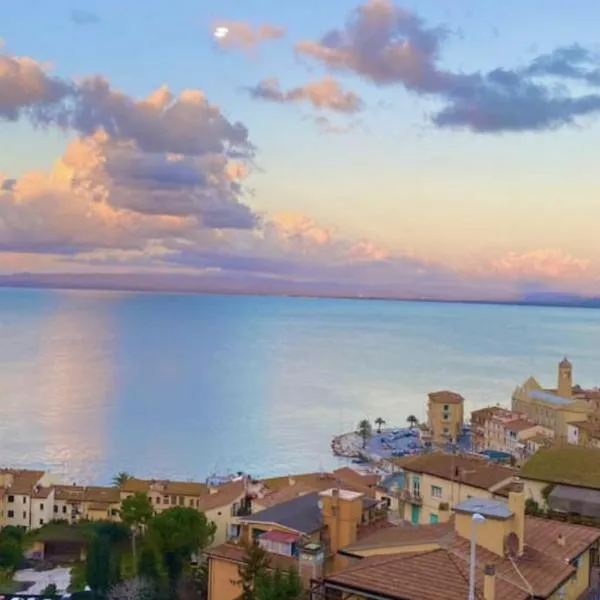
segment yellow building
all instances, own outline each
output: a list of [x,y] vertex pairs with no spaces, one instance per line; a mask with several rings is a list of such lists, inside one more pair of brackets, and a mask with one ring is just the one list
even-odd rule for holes
[[54,498],[53,519],[66,521],[73,523],[83,519],[92,521],[105,520],[120,521],[120,505],[121,501],[119,489],[113,487],[66,485],[56,485],[54,489]]
[[351,562],[348,568],[334,574],[327,574],[313,588],[313,598],[346,598],[354,600],[369,600],[376,598],[402,600],[463,600],[468,597],[471,539],[475,539],[475,597],[484,600],[578,600],[592,589],[591,566],[597,551],[600,529],[525,516],[525,496],[522,483],[515,481],[506,501],[472,498],[464,501],[455,507],[455,516],[450,522],[412,527],[396,527],[384,529],[346,547],[341,551]]
[[434,444],[441,444],[455,440],[460,436],[464,421],[464,398],[459,394],[449,391],[439,391],[428,394],[428,428]]
[[453,509],[458,504],[472,497],[490,499],[499,494],[512,480],[516,472],[515,469],[497,464],[481,458],[469,455],[456,455],[440,453],[433,453],[416,457],[404,466],[404,519],[414,524],[425,524],[449,521]]
[[256,542],[268,552],[272,567],[292,568],[298,571],[307,588],[311,580],[346,567],[349,561],[337,552],[379,526],[387,525],[384,512],[379,509],[377,501],[358,492],[343,489],[333,488],[301,495],[241,519],[241,531],[238,543],[226,543],[211,549],[206,553],[209,567],[209,600],[233,600],[240,596],[240,588],[237,583],[239,566],[243,563],[245,552],[244,544]]
[[596,398],[598,394],[597,390],[585,390],[578,386],[573,386],[573,366],[565,357],[558,365],[557,382],[557,388],[544,389],[534,377],[530,377],[520,386],[515,389],[512,396],[512,410],[521,413],[537,424],[552,430],[557,440],[567,440],[569,422],[585,420],[595,409]]
[[209,486],[203,483],[195,482],[188,482],[165,480],[147,480],[132,478],[124,483],[120,489],[120,494],[121,500],[132,495],[137,492],[146,493],[155,511],[160,512],[174,506],[185,506],[198,508],[203,497],[210,492]]

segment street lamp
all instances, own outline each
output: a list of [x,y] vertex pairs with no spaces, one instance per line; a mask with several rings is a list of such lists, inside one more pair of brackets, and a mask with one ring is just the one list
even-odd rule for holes
[[475,600],[475,583],[476,561],[476,541],[477,525],[482,523],[485,521],[485,517],[479,513],[474,513],[472,516],[472,522],[470,546],[470,556],[469,589],[469,600]]

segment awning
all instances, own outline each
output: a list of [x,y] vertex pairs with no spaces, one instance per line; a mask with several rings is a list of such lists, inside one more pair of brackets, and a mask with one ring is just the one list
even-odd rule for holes
[[564,512],[580,514],[584,516],[600,518],[600,491],[578,487],[562,485],[556,485],[553,489],[548,498],[548,504],[552,509]]

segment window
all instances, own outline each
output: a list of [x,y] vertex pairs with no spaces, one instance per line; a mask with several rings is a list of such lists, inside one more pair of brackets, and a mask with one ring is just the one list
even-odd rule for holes
[[42,526],[44,525],[44,520],[45,519],[41,518],[39,520],[39,525]]
[[42,503],[40,503],[40,507],[39,507],[42,512],[44,509],[44,504]]
[[416,476],[413,476],[412,481],[413,495],[416,496],[420,496],[420,478]]
[[155,503],[158,504],[162,503],[161,502],[161,497],[157,496],[155,499]]
[[449,430],[446,426],[444,429],[443,427],[443,432],[444,434],[448,434],[449,432]]
[[447,404],[443,405],[443,410],[446,412],[450,411],[449,410],[449,406],[450,405]]
[[230,524],[227,528],[227,538],[230,539],[238,539],[240,535],[241,531],[241,526],[238,524]]
[[163,499],[163,503],[168,505],[170,502],[169,496],[165,496]]
[[117,509],[111,509],[110,511],[110,515],[114,517],[118,516],[119,514],[119,510]]
[[65,505],[63,505],[62,510],[63,514],[66,514],[67,512],[67,506]]
[[14,499],[14,495],[9,495],[8,498],[8,502],[10,503],[14,503],[15,497]]
[[59,509],[58,505],[54,505],[54,513],[58,513],[58,507]]
[[27,498],[25,495],[23,498],[23,504],[27,504]]
[[25,511],[23,511],[23,519],[27,519],[27,512]]
[[9,510],[8,513],[8,518],[14,518],[14,512],[13,510]]
[[431,487],[431,496],[434,498],[441,498],[443,489],[439,486],[433,485]]

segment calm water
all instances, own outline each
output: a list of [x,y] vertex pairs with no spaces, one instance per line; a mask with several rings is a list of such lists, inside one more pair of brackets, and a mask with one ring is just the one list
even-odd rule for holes
[[427,392],[443,387],[458,391],[474,406],[507,401],[514,387],[532,373],[548,386],[555,382],[555,364],[566,353],[574,363],[576,380],[583,385],[600,385],[600,311],[593,310],[416,303],[245,297],[0,290],[0,463],[44,467],[81,481],[107,482],[120,469],[148,477],[203,478],[214,471],[243,470],[260,475],[329,468],[335,463],[328,450],[332,434],[351,429],[360,418],[382,416],[391,424],[402,424],[411,412],[423,419]]

